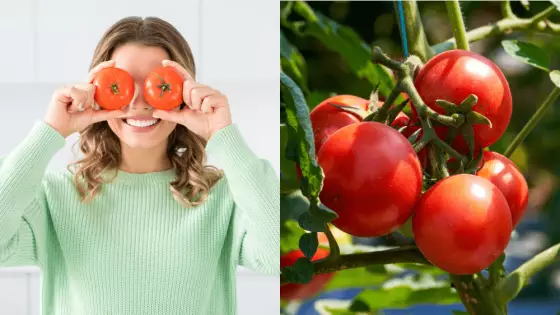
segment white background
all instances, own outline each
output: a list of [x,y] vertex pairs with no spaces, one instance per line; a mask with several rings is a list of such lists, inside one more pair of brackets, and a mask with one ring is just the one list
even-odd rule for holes
[[[233,119],[240,127],[248,143],[259,156],[270,160],[279,173],[278,92],[278,56],[279,48],[278,29],[279,7],[277,1],[249,0],[173,0],[157,1],[135,0],[98,0],[94,1],[74,0],[19,0],[15,1],[0,1],[0,36],[2,43],[0,54],[0,108],[3,120],[0,126],[0,155],[5,155],[25,137],[35,120],[42,118],[53,90],[59,86],[80,81],[85,77],[94,48],[105,30],[118,19],[130,15],[162,17],[177,27],[192,47],[197,67],[197,81],[211,85],[229,96]],[[40,275],[36,269],[23,267],[14,269],[0,269],[0,315],[40,315]],[[238,278],[238,307],[240,315],[278,314],[279,306],[279,281],[277,277],[263,276],[241,269]],[[78,138],[70,136],[65,149],[57,153],[50,166],[55,169],[63,169],[72,157],[71,148]]]

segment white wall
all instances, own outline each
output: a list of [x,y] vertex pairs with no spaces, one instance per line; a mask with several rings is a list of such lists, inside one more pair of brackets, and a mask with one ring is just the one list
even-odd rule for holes
[[[277,103],[279,99],[277,54],[279,50],[278,31],[278,3],[274,1],[250,0],[237,1],[217,0],[167,0],[163,2],[140,0],[98,0],[94,1],[62,0],[19,0],[15,1],[0,1],[0,37],[4,40],[0,54],[0,108],[3,118],[0,127],[0,156],[8,153],[26,134],[35,120],[42,118],[53,89],[60,85],[82,81],[85,76],[94,47],[105,29],[119,18],[130,15],[159,16],[174,24],[188,40],[194,52],[200,82],[214,86],[229,97],[234,122],[238,123],[249,144],[257,154],[271,161],[279,172],[278,119]],[[0,269],[0,315],[40,315],[40,274],[33,268]],[[240,270],[238,280],[239,315],[276,314],[279,308],[279,293],[278,278],[259,275],[245,270]],[[57,153],[51,163],[50,168],[64,168],[72,156],[70,150],[76,138],[71,137],[65,149]]]

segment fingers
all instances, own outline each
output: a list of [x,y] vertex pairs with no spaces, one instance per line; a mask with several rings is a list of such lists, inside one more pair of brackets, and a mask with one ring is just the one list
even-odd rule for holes
[[91,124],[118,118],[122,118],[126,116],[126,112],[119,110],[96,110],[90,107],[86,110],[82,112],[76,113],[76,119],[81,121],[86,120],[83,124],[87,126]]
[[225,95],[221,94],[214,94],[216,95],[211,95],[205,98],[204,99],[201,106],[201,111],[205,113],[209,113],[213,112],[214,108],[218,108],[224,106],[224,104],[227,104],[227,99]]
[[201,108],[202,103],[206,97],[213,95],[219,95],[219,92],[207,86],[203,85],[197,85],[193,87],[188,86],[187,95],[191,94],[190,95],[190,104],[188,104],[192,110],[199,111]]
[[115,66],[115,61],[113,60],[109,60],[100,63],[93,68],[92,68],[88,74],[88,78],[86,82],[91,83],[99,71],[103,70],[102,69]]
[[88,84],[78,84],[76,85],[71,85],[63,87],[57,90],[53,94],[53,100],[60,106],[64,106],[68,111],[73,112],[82,111],[92,106],[95,89],[95,86]]
[[185,81],[191,81],[195,82],[195,80],[191,74],[182,66],[178,63],[174,61],[168,60],[163,60],[162,63],[163,66],[169,66],[174,68],[175,69],[184,77]]
[[[179,124],[182,124],[183,117],[183,113],[181,111],[171,110],[173,111],[159,110],[154,110],[152,114],[153,117],[172,122]],[[184,109],[187,110],[189,109]]]

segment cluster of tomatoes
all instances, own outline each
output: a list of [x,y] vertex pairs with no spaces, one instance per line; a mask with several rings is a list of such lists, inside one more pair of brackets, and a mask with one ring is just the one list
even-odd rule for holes
[[[469,51],[453,50],[437,54],[421,68],[414,80],[415,88],[427,106],[442,114],[446,114],[435,100],[445,100],[458,105],[472,93],[479,98],[472,110],[484,115],[492,123],[472,125],[475,151],[484,154],[475,173],[452,173],[423,192],[423,174],[428,163],[426,147],[417,154],[407,137],[422,127],[413,105],[410,117],[402,113],[389,125],[377,122],[363,121],[361,117],[339,107],[354,107],[367,110],[370,101],[353,95],[340,95],[328,98],[315,107],[310,114],[314,135],[317,160],[324,172],[324,185],[319,197],[320,201],[339,215],[331,224],[350,235],[362,237],[376,237],[386,235],[400,228],[406,223],[411,223],[414,241],[421,252],[434,265],[452,274],[472,274],[489,267],[505,250],[513,230],[525,212],[528,200],[528,187],[524,177],[512,161],[498,153],[487,149],[504,134],[509,123],[512,110],[512,100],[508,82],[499,68],[485,57]],[[451,147],[463,154],[469,153],[466,141],[460,134],[450,142]],[[450,129],[442,125],[434,125],[435,132],[444,141]]]
[[[102,108],[108,110],[118,110],[130,104],[135,95],[136,89],[134,80],[130,74],[124,69],[113,67],[101,69],[94,78],[92,84],[96,87],[95,98],[96,103]],[[164,66],[159,66],[150,72],[144,81],[143,92],[144,99],[153,107],[160,110],[171,110],[181,105],[183,101],[183,85],[184,79],[177,71],[170,67]]]

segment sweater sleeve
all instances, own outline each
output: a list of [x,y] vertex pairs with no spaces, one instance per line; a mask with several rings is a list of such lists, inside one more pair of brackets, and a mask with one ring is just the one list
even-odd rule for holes
[[274,169],[268,161],[260,158],[249,148],[235,123],[216,132],[207,144],[207,151],[216,159],[223,170],[235,203],[234,218],[234,236],[239,247],[239,251],[237,259],[240,265],[261,273],[273,275],[280,275],[279,262],[280,232],[279,219],[280,208],[279,201],[279,179]]
[[65,143],[64,137],[46,123],[38,121],[20,144],[7,155],[0,159],[0,267],[31,265],[40,265],[45,247],[45,234],[47,206],[43,186],[43,178],[49,163],[55,152],[62,148]]

